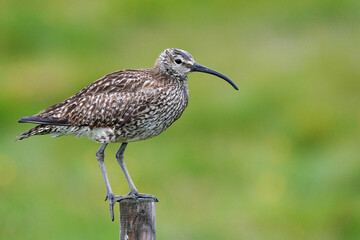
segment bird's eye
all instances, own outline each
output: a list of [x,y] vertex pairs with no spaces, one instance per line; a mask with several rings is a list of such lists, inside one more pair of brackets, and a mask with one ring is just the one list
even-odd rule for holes
[[181,59],[175,59],[175,63],[180,64],[182,63]]

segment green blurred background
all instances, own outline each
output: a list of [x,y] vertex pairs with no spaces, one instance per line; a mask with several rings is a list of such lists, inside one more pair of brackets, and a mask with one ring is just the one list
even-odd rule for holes
[[[52,1],[4,1],[0,3],[0,239],[118,239],[118,215],[114,224],[110,220],[108,204],[104,202],[105,188],[95,155],[99,145],[89,140],[70,137],[52,138],[46,136],[34,137],[25,141],[13,142],[16,136],[34,125],[15,123],[20,117],[33,114],[72,95],[86,85],[110,72],[121,69],[151,67],[162,50],[171,47],[181,48],[190,52],[199,63],[224,73],[238,85],[241,90],[235,91],[226,82],[211,75],[196,73],[189,75],[190,103],[183,116],[163,134],[150,140],[129,144],[124,159],[140,192],[153,193],[158,197],[156,225],[158,239],[184,240],[189,239],[360,239],[360,0],[248,1],[164,1],[83,1],[56,0]],[[105,161],[114,192],[125,195],[129,190],[124,177],[115,160],[117,143],[107,148]]]

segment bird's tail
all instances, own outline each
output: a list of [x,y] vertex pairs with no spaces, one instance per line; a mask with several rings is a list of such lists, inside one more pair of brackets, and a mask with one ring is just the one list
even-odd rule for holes
[[29,137],[36,135],[42,135],[50,133],[51,129],[51,127],[47,125],[39,125],[19,135],[15,141],[20,140],[22,140]]

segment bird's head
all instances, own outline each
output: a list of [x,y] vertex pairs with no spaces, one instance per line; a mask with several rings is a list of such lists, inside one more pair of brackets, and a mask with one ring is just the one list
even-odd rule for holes
[[230,84],[238,91],[238,88],[229,78],[222,74],[216,71],[201,65],[195,62],[191,54],[184,50],[172,48],[164,50],[156,61],[154,66],[158,68],[163,72],[180,80],[186,80],[187,76],[190,72],[202,72],[212,74],[221,78],[225,80]]

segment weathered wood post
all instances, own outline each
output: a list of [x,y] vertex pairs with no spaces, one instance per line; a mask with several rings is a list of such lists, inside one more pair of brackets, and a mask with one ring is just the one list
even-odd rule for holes
[[155,201],[150,198],[140,198],[138,199],[125,199],[120,201],[120,240],[156,240],[155,219]]

